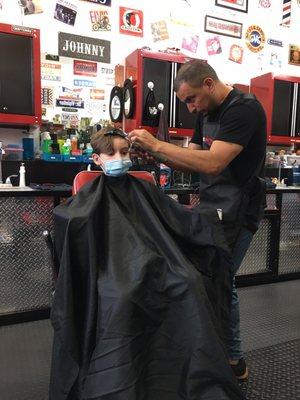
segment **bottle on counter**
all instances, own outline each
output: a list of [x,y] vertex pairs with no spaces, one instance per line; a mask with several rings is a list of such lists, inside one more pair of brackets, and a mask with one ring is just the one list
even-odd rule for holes
[[25,187],[26,185],[25,179],[25,175],[26,171],[25,172],[25,167],[24,163],[21,163],[21,165],[19,171],[19,187]]
[[70,139],[71,145],[71,152],[72,154],[76,154],[78,149],[78,140],[76,135],[71,135],[71,141]]
[[65,155],[70,155],[71,149],[71,141],[68,137],[62,147],[62,154]]

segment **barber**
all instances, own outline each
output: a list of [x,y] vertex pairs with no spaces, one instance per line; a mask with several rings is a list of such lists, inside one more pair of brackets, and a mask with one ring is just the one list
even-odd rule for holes
[[130,140],[137,144],[160,161],[178,170],[193,172],[197,172],[199,176],[200,209],[222,209],[222,221],[227,240],[233,254],[233,268],[232,272],[233,282],[232,303],[230,313],[230,330],[228,342],[228,350],[230,362],[237,379],[247,379],[248,371],[243,355],[240,332],[239,315],[239,303],[236,289],[234,283],[234,276],[241,264],[254,234],[258,228],[258,224],[263,214],[265,195],[263,181],[259,178],[263,176],[266,147],[266,118],[262,106],[252,94],[244,94],[231,86],[227,85],[220,81],[214,69],[208,63],[198,60],[191,60],[184,64],[179,70],[174,83],[174,89],[179,100],[187,104],[189,112],[197,114],[197,121],[193,137],[188,149],[158,140],[145,129],[136,129],[129,133]]

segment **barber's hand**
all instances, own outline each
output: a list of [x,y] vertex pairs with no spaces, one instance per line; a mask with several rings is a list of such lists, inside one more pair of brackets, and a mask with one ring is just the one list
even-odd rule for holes
[[142,129],[135,129],[128,134],[129,140],[133,143],[138,145],[143,149],[150,152],[155,152],[157,147],[158,141],[153,135],[146,130]]

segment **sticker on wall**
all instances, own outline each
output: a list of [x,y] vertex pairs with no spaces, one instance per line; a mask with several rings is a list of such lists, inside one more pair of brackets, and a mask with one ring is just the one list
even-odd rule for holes
[[257,52],[261,51],[264,47],[265,43],[265,35],[263,31],[259,26],[255,25],[250,25],[246,32],[246,44],[249,49],[253,52]]
[[59,107],[65,107],[80,108],[84,108],[84,101],[80,100],[62,99],[56,99],[56,106]]
[[289,61],[288,63],[292,65],[300,66],[300,45],[289,45]]
[[99,4],[100,5],[111,6],[111,0],[81,0],[83,1],[87,1],[93,3]]
[[109,75],[114,74],[114,70],[113,68],[109,68],[101,67],[100,72],[102,73],[100,74],[105,74]]
[[266,9],[271,7],[271,0],[259,0],[259,4],[258,2],[260,8],[264,8]]
[[42,13],[43,11],[43,9],[40,3],[41,3],[41,0],[19,0],[20,7],[21,7],[24,14],[25,15],[35,14]]
[[237,63],[241,64],[243,59],[243,54],[244,50],[243,47],[242,47],[238,45],[234,44],[230,47],[229,56],[229,60],[230,60]]
[[235,11],[239,11],[247,13],[248,9],[248,0],[215,0],[215,5],[235,10]]
[[156,42],[169,39],[169,35],[166,21],[162,20],[157,22],[151,23],[151,28],[152,38],[154,42]]
[[61,65],[59,64],[48,63],[42,62],[41,65],[41,79],[44,80],[57,81],[61,81]]
[[41,90],[41,101],[42,105],[47,106],[53,106],[53,98],[54,100],[53,92],[53,88],[47,87],[42,87]]
[[60,56],[83,59],[93,61],[101,62],[106,63],[110,63],[110,41],[88,37],[59,32],[58,37],[58,53]]
[[208,55],[213,55],[222,53],[222,49],[220,39],[218,36],[215,36],[215,37],[207,39],[206,42],[206,44]]
[[205,19],[205,24],[204,29],[206,32],[210,32],[218,34],[237,38],[241,38],[242,36],[242,24],[237,22],[223,19],[214,17],[206,14]]
[[68,128],[77,127],[79,124],[79,119],[78,115],[70,113],[62,113],[61,116],[62,124],[63,124]]
[[90,80],[74,79],[73,82],[74,86],[85,87],[94,87],[96,86],[96,82]]
[[65,23],[69,25],[74,26],[76,18],[77,12],[77,7],[71,3],[65,0],[57,0],[57,1],[54,12],[54,18],[59,21]]
[[101,8],[97,10],[92,10],[89,12],[90,16],[90,19],[93,31],[111,31],[110,16],[108,12],[108,8]]
[[60,99],[69,99],[78,100],[82,100],[82,98],[80,96],[82,92],[82,88],[73,88],[71,89],[67,87],[63,86],[61,88],[61,92],[59,98]]
[[95,62],[84,61],[74,60],[73,63],[73,71],[74,75],[82,75],[96,77],[97,75],[97,63]]
[[269,38],[267,41],[268,44],[274,46],[283,47],[283,41],[275,39]]
[[282,64],[282,61],[280,57],[277,53],[273,52],[271,52],[270,57],[270,65],[271,65],[276,68],[281,68]]
[[45,60],[59,62],[59,60],[60,60],[58,55],[48,54],[46,52],[45,56]]
[[120,7],[119,10],[119,32],[123,34],[133,35],[134,36],[143,37],[143,12],[140,10],[132,9],[124,7]]
[[282,9],[282,20],[281,25],[286,27],[290,27],[291,19],[291,0],[283,0]]
[[182,49],[183,49],[187,50],[193,53],[196,53],[197,51],[199,39],[199,36],[194,34],[195,35],[191,34],[192,35],[187,35],[183,37],[182,42]]
[[90,90],[90,99],[93,100],[104,100],[105,98],[105,90],[103,89],[97,89],[93,88],[91,89]]
[[70,112],[74,113],[77,113],[78,111],[78,109],[74,108],[62,108],[62,111],[68,112],[72,113]]

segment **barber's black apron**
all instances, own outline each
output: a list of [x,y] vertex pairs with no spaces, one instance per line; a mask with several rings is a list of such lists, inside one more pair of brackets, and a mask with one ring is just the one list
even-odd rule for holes
[[[228,165],[219,175],[215,176],[202,173],[199,173],[199,186],[200,202],[199,209],[213,208],[222,210],[222,221],[228,243],[232,249],[245,217],[245,211],[247,207],[249,199],[247,184],[242,187],[236,181]],[[203,120],[202,131],[202,146],[203,150],[209,150],[213,142],[216,138],[220,129],[220,121],[224,113],[235,103],[245,103],[249,100],[255,99],[255,96],[248,94],[240,94],[232,99],[220,115],[217,121],[209,123],[207,115]]]

